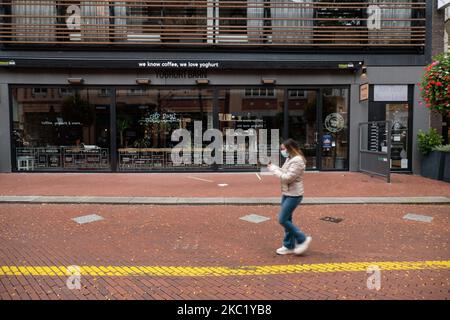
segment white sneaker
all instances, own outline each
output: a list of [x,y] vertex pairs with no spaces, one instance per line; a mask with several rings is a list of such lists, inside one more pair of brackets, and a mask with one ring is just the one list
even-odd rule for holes
[[300,255],[304,253],[308,248],[312,240],[312,237],[308,236],[307,236],[305,241],[302,243],[296,246],[294,250],[293,250],[296,255]]
[[294,249],[289,249],[284,246],[276,250],[276,253],[280,255],[294,254],[292,253],[294,253]]

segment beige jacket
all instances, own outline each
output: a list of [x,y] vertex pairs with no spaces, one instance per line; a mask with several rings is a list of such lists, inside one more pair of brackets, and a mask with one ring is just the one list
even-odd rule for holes
[[305,168],[305,162],[301,156],[296,156],[292,158],[288,158],[284,164],[281,168],[275,165],[270,165],[269,168],[274,174],[276,176],[280,178],[281,182],[281,190],[283,195],[290,196],[301,196],[304,194],[303,181],[303,175]]

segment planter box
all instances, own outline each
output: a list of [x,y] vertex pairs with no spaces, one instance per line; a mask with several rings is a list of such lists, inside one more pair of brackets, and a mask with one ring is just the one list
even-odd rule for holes
[[445,153],[437,151],[432,151],[431,153],[422,159],[421,168],[421,174],[422,176],[434,179],[441,180],[443,179]]
[[443,180],[447,182],[450,182],[450,154],[449,152],[445,152],[444,155],[444,163],[443,176]]

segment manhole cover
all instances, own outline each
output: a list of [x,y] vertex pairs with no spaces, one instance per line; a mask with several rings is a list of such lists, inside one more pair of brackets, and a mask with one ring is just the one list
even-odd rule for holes
[[270,220],[270,218],[254,214],[250,214],[242,217],[239,219],[253,223],[260,223],[265,221]]
[[403,219],[408,220],[423,222],[425,222],[430,223],[433,219],[433,217],[429,216],[413,214],[411,213],[407,213],[403,218]]
[[79,224],[82,224],[89,223],[101,220],[105,219],[104,218],[96,214],[89,214],[91,215],[87,215],[78,217],[71,219],[73,220]]
[[342,218],[330,217],[324,217],[319,220],[321,220],[334,223],[338,223],[344,220]]

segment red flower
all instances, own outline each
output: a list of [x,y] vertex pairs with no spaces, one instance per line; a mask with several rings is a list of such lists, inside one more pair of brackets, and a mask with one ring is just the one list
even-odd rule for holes
[[435,83],[437,85],[435,86],[441,87],[443,85],[442,82],[439,81]]

